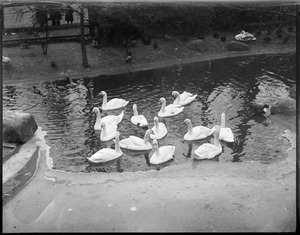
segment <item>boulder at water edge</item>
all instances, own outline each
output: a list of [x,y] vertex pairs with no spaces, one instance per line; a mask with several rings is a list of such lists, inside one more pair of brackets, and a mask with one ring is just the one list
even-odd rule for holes
[[228,50],[233,51],[245,51],[250,50],[249,46],[247,44],[240,42],[234,41],[230,41],[228,45]]
[[288,97],[284,98],[282,98],[275,102],[271,107],[271,114],[285,114],[296,115],[296,100]]
[[32,138],[34,134],[38,127],[33,115],[26,113],[15,111],[13,111],[3,110],[3,142],[12,143],[19,143],[21,144],[25,143]]
[[196,51],[203,52],[208,50],[207,46],[203,40],[199,39],[195,40],[191,40],[191,41],[187,43],[187,47],[191,49],[192,50]]
[[291,86],[290,92],[291,93],[289,93],[291,98],[296,99],[296,86],[295,84],[292,88]]

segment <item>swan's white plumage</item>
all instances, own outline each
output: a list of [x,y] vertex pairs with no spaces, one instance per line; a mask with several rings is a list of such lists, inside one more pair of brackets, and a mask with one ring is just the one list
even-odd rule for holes
[[215,130],[214,135],[214,144],[206,143],[203,144],[197,148],[194,152],[194,159],[200,159],[198,160],[207,159],[211,159],[222,153],[222,147],[219,141],[219,138],[220,126],[215,126],[214,129]]
[[113,110],[122,108],[126,106],[129,102],[124,99],[118,98],[114,98],[109,101],[107,101],[107,93],[105,91],[101,91],[100,94],[104,96],[103,97],[102,110]]
[[114,123],[117,125],[118,124],[121,122],[124,116],[124,110],[119,114],[121,115],[108,115],[104,117],[101,117],[100,111],[99,108],[95,107],[92,109],[94,110],[92,111],[96,113],[96,121],[94,125],[94,129],[97,130],[101,130],[101,123],[111,124]]
[[184,92],[180,94],[178,91],[174,91],[173,90],[172,95],[176,97],[173,103],[173,104],[178,105],[184,106],[185,105],[189,104],[193,101],[194,101],[197,96],[197,94],[193,95],[192,93],[184,91]]
[[183,139],[187,141],[197,140],[204,139],[210,136],[214,133],[214,129],[211,129],[207,127],[201,126],[197,126],[193,127],[190,119],[185,119],[184,122],[188,127],[188,132],[184,135]]
[[161,122],[158,121],[160,120],[156,117],[154,117],[154,127],[153,125],[152,130],[154,134],[150,134],[150,138],[153,139],[161,139],[166,136],[168,132],[165,124]]
[[167,106],[166,105],[166,99],[162,97],[163,98],[160,98],[159,102],[163,103],[162,104],[160,111],[158,113],[158,117],[169,117],[177,115],[183,111],[184,107],[181,107],[181,105],[177,105],[171,104]]
[[175,146],[170,146],[172,145],[167,146],[163,146],[158,148],[158,143],[156,139],[154,139],[153,142],[154,147],[155,151],[152,155],[150,159],[150,163],[153,164],[161,164],[166,162],[172,159],[174,155],[175,151]]
[[134,114],[131,118],[131,122],[135,125],[139,125],[137,126],[143,127],[148,126],[148,124],[147,120],[144,115],[139,115],[137,109],[137,105],[135,104],[133,104],[133,112]]
[[136,136],[130,136],[120,141],[120,147],[125,149],[134,150],[151,150],[152,148],[152,146],[150,142],[149,143],[149,138],[150,134],[152,131],[153,130],[149,129],[145,132],[144,139],[140,138]]
[[12,60],[8,57],[2,56],[2,63],[7,64],[9,64],[11,61]]
[[92,162],[93,163],[102,163],[116,159],[122,156],[122,152],[119,146],[119,137],[120,133],[118,132],[115,137],[115,149],[107,148],[106,148],[101,149],[95,153],[90,157],[87,157],[88,161]]
[[219,139],[220,139],[226,142],[230,142],[230,143],[234,142],[234,135],[232,131],[229,127],[225,127],[225,113],[222,113],[221,116],[220,132]]
[[116,123],[107,124],[105,123],[101,123],[101,127],[100,140],[103,141],[108,141],[114,138],[115,138],[115,137],[117,133],[117,127]]

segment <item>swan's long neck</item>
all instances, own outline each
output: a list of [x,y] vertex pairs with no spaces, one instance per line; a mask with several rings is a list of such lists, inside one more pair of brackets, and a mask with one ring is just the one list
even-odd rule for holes
[[119,143],[119,136],[116,136],[115,139],[115,151],[119,153],[121,152],[120,146]]
[[133,110],[134,116],[138,116],[138,114],[137,107],[135,106],[133,106]]
[[102,105],[106,105],[107,103],[107,94],[105,92],[103,95],[103,101]]
[[221,122],[220,126],[221,128],[225,128],[225,115],[223,112],[221,115]]
[[219,136],[220,129],[219,128],[215,130],[214,141],[214,145],[218,147],[222,146],[220,145]]
[[155,152],[158,156],[160,152],[157,144],[155,146]]
[[176,93],[176,99],[175,100],[176,104],[179,103],[180,103],[180,94],[178,93]]
[[98,109],[96,109],[96,122],[99,123],[101,122],[101,117],[100,110]]
[[161,110],[161,112],[165,112],[166,101],[162,101],[162,104],[160,112]]
[[120,113],[119,118],[120,123],[124,115],[124,110]]
[[147,144],[149,142],[150,132],[146,132],[144,138],[144,143]]
[[192,123],[190,122],[187,123],[188,129],[188,133],[191,134],[192,134],[193,130],[192,132],[193,128]]

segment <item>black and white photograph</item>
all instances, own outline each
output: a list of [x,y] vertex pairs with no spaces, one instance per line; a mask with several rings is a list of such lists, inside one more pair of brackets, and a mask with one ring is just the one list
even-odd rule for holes
[[2,233],[160,233],[193,232],[202,233],[297,232],[299,219],[298,187],[299,125],[300,27],[300,1],[270,0],[26,0],[0,0],[1,63],[2,159]]

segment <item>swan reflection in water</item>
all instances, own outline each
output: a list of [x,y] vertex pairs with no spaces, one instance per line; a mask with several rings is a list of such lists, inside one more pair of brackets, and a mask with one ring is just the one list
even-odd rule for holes
[[145,160],[147,166],[152,168],[153,169],[160,170],[167,166],[171,165],[174,160],[175,159],[172,159],[164,163],[155,165],[150,163],[150,158],[149,156],[152,150],[137,151],[125,149],[122,149],[123,153],[123,156],[127,156],[131,158],[134,158],[144,156]]
[[[212,143],[210,142],[212,138],[207,138],[202,140],[188,141],[183,141],[187,143],[188,147],[187,155],[183,153],[183,156],[187,158],[191,158],[194,154],[193,152],[192,154],[193,146],[193,145],[200,146],[205,143]],[[222,152],[213,158],[211,159],[197,159],[193,158],[192,165],[192,169],[194,169],[200,164],[207,161],[219,161],[219,159],[220,155],[224,152],[224,148],[222,145]],[[233,146],[233,143],[227,143],[225,142],[224,141],[225,145],[229,145],[229,144]]]
[[191,158],[193,148],[193,144],[197,145],[198,146],[199,146],[205,143],[210,143],[210,137],[200,140],[186,141],[185,139],[183,142],[187,143],[188,147],[188,151],[187,154],[184,154],[183,152],[183,156],[187,158]]
[[204,163],[205,162],[219,161],[219,158],[222,153],[221,153],[215,157],[211,159],[200,159],[202,160],[198,159],[193,159],[192,162],[192,169],[196,169],[198,166],[199,165]]
[[100,172],[104,172],[108,173],[113,171],[115,168],[114,164],[116,164],[116,168],[117,172],[123,172],[123,169],[121,167],[122,156],[119,157],[119,158],[108,161],[104,163],[90,163],[89,161],[89,164],[86,169],[89,172],[95,171]]

